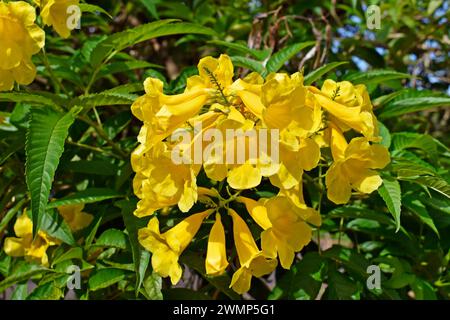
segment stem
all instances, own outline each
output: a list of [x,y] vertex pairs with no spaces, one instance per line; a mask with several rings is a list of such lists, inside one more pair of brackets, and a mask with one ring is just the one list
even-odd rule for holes
[[68,94],[68,93],[63,85],[56,76],[53,71],[49,63],[48,58],[44,47],[42,50],[43,53],[42,58],[43,56],[42,61],[48,71],[54,87],[57,94],[59,94],[61,88],[64,92],[64,93]]
[[110,145],[112,148],[121,158],[126,159],[128,158],[128,154],[127,154],[113,141],[108,137],[105,131],[94,122],[85,116],[81,116],[80,119],[81,120],[86,123],[92,127],[93,127],[100,137],[106,141],[108,145]]

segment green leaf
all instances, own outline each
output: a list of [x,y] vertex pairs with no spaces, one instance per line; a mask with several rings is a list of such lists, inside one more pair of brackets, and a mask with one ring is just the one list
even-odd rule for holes
[[127,201],[123,200],[118,203],[118,207],[121,207],[122,216],[128,233],[133,259],[135,267],[136,281],[135,292],[136,296],[137,296],[145,276],[146,271],[148,267],[150,259],[150,253],[143,248],[140,244],[138,238],[138,229],[145,227],[145,219],[138,219],[133,213],[136,207],[136,201]]
[[56,238],[72,246],[77,245],[74,239],[70,228],[60,214],[54,209],[50,209],[45,211],[42,216],[41,225],[41,229],[51,236]]
[[78,4],[78,5],[81,11],[82,12],[97,13],[101,13],[107,16],[111,19],[113,19],[113,17],[105,10],[102,7],[95,5],[84,3],[83,3]]
[[88,284],[89,282],[89,290],[94,291],[106,288],[124,279],[127,273],[125,270],[113,268],[105,268],[101,269],[94,271],[94,272],[89,279]]
[[439,233],[435,225],[433,220],[429,214],[428,213],[427,209],[420,200],[416,199],[415,195],[411,194],[406,196],[402,199],[403,206],[405,207],[410,211],[417,215],[422,222],[424,223],[434,231],[438,237],[440,237]]
[[448,198],[450,198],[450,184],[446,181],[440,177],[436,176],[420,176],[422,177],[404,179],[402,180],[407,180],[416,183],[420,184],[432,189]]
[[126,249],[128,244],[128,240],[126,235],[121,231],[116,229],[108,229],[102,233],[95,243],[96,246],[111,247],[117,248],[120,249]]
[[35,234],[40,227],[42,217],[46,209],[52,183],[59,161],[64,149],[64,142],[68,135],[68,131],[75,119],[74,115],[71,111],[65,114],[57,113],[48,109],[33,109],[31,113],[31,117],[29,129],[27,133],[26,150],[26,180],[29,192],[31,193],[31,207],[33,226],[33,234]]
[[56,110],[62,110],[53,100],[43,96],[42,95],[26,93],[22,92],[13,92],[11,93],[0,93],[0,101],[5,101],[18,102],[29,103],[33,105],[40,105],[49,106],[55,109]]
[[12,294],[10,299],[13,300],[25,300],[28,294],[28,283],[23,283],[25,284],[21,284],[17,285],[13,293]]
[[71,205],[80,204],[93,203],[115,198],[122,197],[122,195],[115,191],[111,189],[105,188],[90,188],[83,191],[78,192],[57,200],[49,202],[46,208],[54,208],[65,205]]
[[75,259],[80,259],[80,261],[83,257],[83,249],[80,247],[73,247],[75,248],[71,248],[55,259],[52,263],[52,268],[53,266],[65,261]]
[[334,62],[327,64],[324,65],[315,70],[314,70],[304,77],[304,85],[310,85],[314,82],[321,78],[324,75],[334,69],[344,64],[348,64],[349,63],[345,61],[343,62]]
[[400,228],[401,201],[401,192],[400,185],[398,181],[394,179],[386,176],[383,180],[383,184],[379,187],[378,192],[383,199],[386,204],[389,211],[392,215],[396,223],[397,232]]
[[16,204],[10,209],[7,212],[1,220],[0,223],[0,233],[2,233],[8,225],[9,223],[16,215],[22,208],[22,207],[26,202],[28,200],[24,199],[23,199]]
[[101,106],[124,105],[130,105],[136,100],[138,96],[133,94],[117,92],[106,91],[101,93],[92,94],[85,96],[81,96],[73,100],[71,104],[81,106],[85,109],[88,109],[94,107]]
[[437,145],[435,141],[431,136],[424,134],[415,133],[409,132],[400,132],[392,134],[392,144],[393,150],[402,150],[411,148],[424,150],[425,154],[435,158],[437,155]]
[[243,44],[224,41],[218,40],[210,40],[212,41],[208,41],[208,43],[220,46],[223,46],[227,48],[232,49],[243,54],[248,54],[252,56],[258,60],[261,61],[267,58],[271,51],[270,49],[262,50],[258,50],[249,48],[248,46]]
[[370,71],[359,72],[353,73],[345,77],[345,80],[352,82],[354,84],[358,84],[373,85],[392,80],[408,78],[412,77],[411,75],[391,70],[368,70]]
[[382,145],[389,149],[391,145],[392,138],[388,128],[382,123],[378,121],[379,132],[382,139],[380,143]]
[[272,72],[276,72],[280,70],[286,62],[297,54],[303,49],[311,46],[315,44],[315,41],[307,41],[309,42],[304,42],[291,45],[284,48],[272,55],[272,56],[268,61],[266,67],[268,73]]
[[258,61],[249,58],[237,56],[232,56],[231,59],[234,65],[240,67],[241,67],[257,72],[261,74],[264,72],[264,68],[262,64]]
[[145,6],[147,10],[151,15],[154,18],[158,20],[159,18],[158,12],[156,6],[156,4],[160,2],[160,0],[140,0],[141,3]]
[[33,277],[42,273],[48,270],[48,269],[39,265],[26,263],[22,265],[11,275],[2,281],[0,283],[0,293],[2,292],[14,284],[19,283],[23,281],[27,281]]
[[147,300],[163,300],[163,296],[161,291],[162,287],[162,281],[161,277],[157,274],[156,273],[152,273],[144,280],[143,284],[146,295]]
[[190,252],[185,252],[180,258],[182,262],[186,264],[198,272],[209,282],[215,287],[221,291],[230,298],[238,301],[241,297],[228,287],[231,281],[231,279],[226,273],[220,276],[216,276],[212,277],[206,275],[204,263],[204,258],[194,253]]
[[352,279],[336,270],[336,266],[330,269],[328,276],[328,286],[326,291],[326,295],[328,299],[335,300],[359,300],[362,289],[362,285],[358,282],[356,282]]
[[376,221],[382,224],[389,225],[394,225],[394,222],[388,216],[382,215],[378,212],[369,209],[364,207],[350,206],[341,206],[332,210],[328,213],[328,217],[333,218],[342,218],[359,219],[361,218]]
[[411,288],[415,294],[415,299],[418,300],[436,300],[438,299],[436,295],[435,290],[433,287],[429,282],[416,277],[414,282],[412,283],[411,284]]
[[395,101],[387,105],[383,108],[382,113],[378,116],[383,119],[394,117],[409,113],[432,109],[438,107],[450,107],[450,97],[417,97],[401,100]]
[[98,74],[99,75],[95,78],[98,79],[104,77],[108,75],[117,73],[126,72],[137,69],[156,68],[162,68],[161,66],[144,61],[134,60],[136,61],[123,61],[110,63],[104,66]]
[[146,24],[111,35],[97,45],[91,54],[91,65],[97,66],[106,58],[110,58],[116,53],[126,48],[147,40],[158,37],[179,34],[199,34],[212,35],[216,34],[213,30],[196,24],[181,22],[173,23],[177,20],[171,19],[166,19]]
[[299,263],[292,266],[290,270],[277,281],[277,285],[269,296],[269,299],[279,299],[314,300],[317,296],[324,280],[324,276],[326,267],[326,260],[317,253],[316,252],[312,252],[306,254]]
[[62,298],[63,298],[63,291],[55,285],[54,281],[43,284],[45,285],[40,286],[33,290],[27,298],[27,300],[58,300]]

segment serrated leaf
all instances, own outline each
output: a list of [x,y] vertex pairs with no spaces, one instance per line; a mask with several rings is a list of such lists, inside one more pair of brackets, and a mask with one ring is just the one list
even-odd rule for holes
[[438,237],[440,237],[439,232],[436,227],[433,220],[429,214],[428,213],[427,208],[423,205],[421,201],[415,198],[415,195],[408,195],[403,198],[403,205],[410,211],[417,215],[419,219],[434,231]]
[[126,249],[128,244],[128,239],[126,235],[121,231],[116,229],[108,229],[102,233],[95,243],[96,246],[111,247],[117,248],[120,249]]
[[400,228],[401,201],[401,192],[400,185],[398,181],[392,178],[385,177],[383,180],[383,184],[379,187],[378,192],[383,199],[386,204],[389,211],[392,215],[396,223],[397,232]]
[[166,19],[146,24],[114,34],[98,44],[91,54],[91,64],[95,66],[99,65],[105,58],[110,57],[116,52],[119,52],[128,47],[147,40],[158,37],[179,34],[201,34],[212,35],[216,34],[213,30],[202,26],[190,23],[181,22],[173,23],[177,20],[171,19]]
[[78,5],[81,11],[82,12],[97,13],[101,13],[107,16],[111,19],[113,19],[113,17],[105,10],[102,7],[95,5],[84,3],[83,3],[78,4]]
[[417,97],[401,100],[395,101],[387,105],[383,108],[382,113],[378,116],[383,119],[400,116],[404,114],[427,110],[432,109],[438,107],[450,107],[450,97]]
[[127,273],[125,270],[113,268],[106,268],[100,269],[95,271],[90,277],[88,282],[89,284],[89,290],[94,291],[106,288],[124,279]]
[[125,105],[130,105],[137,99],[137,95],[127,93],[115,92],[108,91],[108,92],[97,93],[79,97],[73,100],[71,104],[81,106],[85,109],[100,106]]
[[304,42],[291,45],[284,48],[272,55],[272,57],[267,61],[266,68],[268,73],[272,72],[276,72],[280,70],[286,62],[299,53],[302,49],[306,48],[315,44],[315,41],[307,41],[309,42]]
[[146,298],[150,300],[163,300],[163,296],[161,291],[162,287],[162,281],[161,277],[157,274],[156,273],[152,273],[144,280],[143,284],[146,295]]
[[440,177],[436,176],[420,176],[420,177],[404,179],[412,182],[420,184],[432,189],[447,197],[448,198],[450,198],[450,184],[446,181]]
[[31,207],[33,226],[33,235],[39,230],[42,217],[45,212],[54,176],[64,149],[64,142],[68,135],[68,131],[75,119],[74,114],[70,112],[65,114],[57,113],[48,109],[33,109],[31,113],[30,125],[27,133],[26,150],[26,180],[29,191],[31,195]]
[[56,110],[61,110],[61,109],[53,100],[43,96],[42,95],[26,93],[22,92],[13,92],[11,93],[0,93],[0,101],[7,101],[18,102],[29,103],[35,105],[39,105],[50,106]]
[[75,248],[71,248],[55,259],[52,263],[52,268],[53,266],[65,261],[75,259],[80,259],[80,261],[83,257],[83,249],[80,247],[73,247]]
[[348,64],[349,63],[345,61],[343,62],[334,62],[327,64],[324,65],[315,70],[314,70],[304,77],[304,85],[310,85],[314,82],[319,79],[324,75],[334,69],[344,64]]
[[75,239],[74,239],[70,228],[62,217],[57,211],[53,209],[49,209],[44,212],[42,216],[41,225],[41,229],[51,236],[73,246],[76,245]]
[[218,40],[210,40],[212,41],[208,41],[208,43],[226,47],[227,48],[232,49],[243,54],[248,54],[252,56],[258,60],[261,61],[267,58],[271,51],[270,49],[264,50],[258,50],[249,48],[248,46],[243,44],[224,41]]
[[73,194],[72,194],[63,198],[52,201],[48,203],[47,208],[54,208],[65,205],[73,205],[78,204],[93,203],[115,198],[121,197],[122,195],[115,191],[111,189],[105,188],[90,188]]
[[368,70],[368,71],[352,73],[345,77],[345,80],[352,82],[354,84],[358,84],[373,85],[392,80],[408,78],[412,77],[411,75],[391,70]]
[[402,150],[412,148],[420,149],[424,151],[428,155],[435,157],[437,156],[437,145],[435,141],[432,137],[428,135],[409,132],[400,132],[392,134],[392,146],[393,150]]
[[240,67],[241,67],[257,72],[261,74],[264,72],[264,68],[262,64],[258,61],[249,58],[237,56],[232,56],[231,59],[234,65]]

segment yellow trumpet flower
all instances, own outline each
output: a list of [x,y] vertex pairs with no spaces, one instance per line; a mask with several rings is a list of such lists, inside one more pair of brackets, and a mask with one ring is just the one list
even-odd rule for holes
[[142,246],[152,253],[152,259],[151,259],[153,270],[163,277],[170,277],[172,284],[178,283],[182,275],[182,269],[178,262],[180,256],[195,236],[199,229],[204,219],[211,214],[214,210],[208,210],[203,212],[191,215],[164,233],[160,234],[158,219],[155,217],[150,220],[147,227],[143,228],[138,231],[138,239]]
[[229,208],[229,214],[231,215],[233,222],[233,231],[235,244],[240,264],[240,267],[233,275],[230,286],[233,290],[240,294],[247,292],[250,289],[252,276],[259,277],[270,273],[277,267],[277,260],[269,257],[265,257],[262,251],[258,248],[252,235],[247,225],[241,217],[233,210]]
[[42,49],[45,43],[45,32],[35,24],[36,17],[35,10],[31,5],[23,1],[4,2],[0,0],[0,91],[8,91],[13,89],[15,81],[19,84],[28,85],[33,81],[36,75],[36,66],[31,62],[31,57]]
[[385,167],[390,161],[390,156],[388,151],[384,146],[377,144],[370,144],[366,138],[355,138],[348,144],[339,128],[331,125],[330,130],[330,145],[332,152],[334,162],[328,170],[326,176],[327,195],[330,200],[337,204],[345,204],[350,200],[352,188],[360,192],[368,194],[376,190],[382,183],[382,179],[374,169],[380,169]]
[[20,257],[24,256],[27,261],[37,262],[44,266],[48,266],[48,257],[46,252],[48,247],[56,245],[60,243],[60,241],[51,237],[43,231],[39,231],[35,239],[33,240],[32,230],[33,226],[31,219],[27,215],[25,210],[22,215],[18,217],[14,226],[14,230],[16,237],[6,237],[4,244],[4,250],[7,255],[15,257]]
[[216,215],[216,220],[210,232],[208,240],[207,254],[206,258],[205,263],[206,274],[213,276],[220,275],[224,272],[228,265],[227,257],[226,252],[225,237],[225,233],[219,212]]

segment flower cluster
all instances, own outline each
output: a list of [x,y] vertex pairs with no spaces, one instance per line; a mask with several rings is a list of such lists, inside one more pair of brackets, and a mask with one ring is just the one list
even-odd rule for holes
[[[26,260],[39,263],[44,266],[48,266],[48,262],[47,249],[51,246],[59,245],[61,242],[40,229],[34,239],[32,234],[33,224],[24,209],[24,213],[19,217],[17,219],[14,226],[14,230],[16,237],[9,237],[5,239],[4,246],[4,250],[7,255],[15,257],[20,257],[24,256]],[[74,233],[88,226],[93,221],[93,216],[82,211],[85,205],[80,205],[71,205],[61,206],[57,208],[59,213]]]
[[[8,91],[13,89],[15,82],[19,84],[26,85],[30,84],[34,79],[36,75],[36,68],[31,59],[33,55],[37,54],[44,46],[45,42],[45,31],[36,24],[36,9],[28,3],[23,1],[14,1],[8,2],[0,1],[0,91]],[[67,26],[68,15],[67,10],[69,6],[78,4],[79,0],[45,0],[39,1],[35,0],[35,3],[41,7],[41,14],[44,24],[53,26],[57,33],[66,39],[70,35],[70,31]]]
[[[205,220],[214,217],[215,221],[210,231],[205,262],[206,273],[212,276],[222,274],[229,264],[221,213],[227,212],[232,221],[235,246],[239,263],[230,285],[236,292],[243,293],[249,290],[252,276],[259,277],[273,271],[279,261],[283,268],[289,269],[296,254],[311,240],[312,228],[321,224],[320,213],[304,204],[302,177],[304,172],[316,168],[320,162],[327,167],[326,155],[321,155],[321,149],[330,148],[332,153],[331,165],[326,174],[327,197],[335,203],[342,204],[349,201],[353,189],[361,193],[370,193],[378,188],[382,181],[375,169],[383,168],[390,160],[388,150],[379,144],[378,127],[365,86],[326,80],[321,89],[303,85],[303,74],[272,73],[265,78],[254,72],[242,79],[233,80],[234,72],[231,60],[226,54],[217,58],[205,57],[198,63],[198,75],[188,78],[185,91],[177,95],[166,95],[163,91],[163,84],[159,79],[149,78],[144,82],[145,94],[132,105],[132,112],[143,124],[138,139],[139,145],[132,155],[132,166],[136,174],[133,183],[134,191],[140,200],[134,215],[140,217],[151,215],[157,210],[177,206],[181,212],[189,212],[196,202],[213,203],[212,208],[200,213],[192,214],[170,229],[161,234],[158,217],[153,217],[146,228],[140,230],[139,239],[142,245],[152,253],[152,268],[163,277],[170,276],[172,283],[177,284],[182,274],[179,257],[193,239]],[[277,196],[256,200],[238,195],[241,191],[258,187],[264,178],[280,190]],[[202,170],[210,180],[225,183],[237,192],[228,199],[224,200],[216,189],[207,189],[197,185],[197,176]],[[249,215],[261,228],[261,250],[256,243],[242,213],[238,214],[231,206],[231,202],[242,203]],[[354,137],[348,144],[344,133],[351,130]],[[262,139],[260,133],[269,129],[269,139]],[[205,151],[198,157],[195,146],[201,146]],[[240,131],[242,135],[227,135],[228,130]],[[214,128],[216,134],[205,137],[207,130]],[[182,157],[184,162],[174,161],[174,155]],[[257,145],[257,153],[250,150]]]

